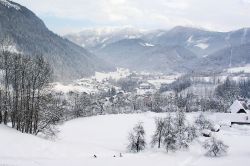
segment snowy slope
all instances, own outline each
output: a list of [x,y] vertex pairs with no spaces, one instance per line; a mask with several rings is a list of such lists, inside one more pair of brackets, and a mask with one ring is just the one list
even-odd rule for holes
[[[49,141],[30,135],[20,133],[14,130],[0,125],[0,165],[13,166],[70,166],[101,166],[105,165],[110,166],[136,166],[140,165],[147,166],[151,166],[157,164],[157,166],[165,166],[166,164],[170,166],[224,166],[245,165],[250,162],[250,141],[250,127],[242,126],[235,126],[231,128],[223,128],[216,136],[224,140],[226,144],[230,146],[229,152],[228,156],[217,158],[210,158],[206,157],[198,142],[195,142],[188,151],[172,153],[167,154],[164,150],[160,150],[148,148],[144,152],[137,154],[126,153],[127,133],[139,121],[144,122],[148,143],[154,129],[154,120],[155,116],[165,116],[164,114],[144,113],[145,114],[121,115],[109,115],[86,118],[82,118],[70,121],[60,127],[61,132],[55,141]],[[188,114],[189,120],[198,114]],[[113,155],[119,156],[119,152],[123,154],[122,158],[118,157],[114,158]],[[97,155],[96,159],[92,157],[95,153]],[[201,137],[199,141],[204,140]]]
[[237,73],[241,72],[246,73],[250,73],[250,64],[247,65],[242,67],[238,67],[230,68],[228,70],[229,73]]

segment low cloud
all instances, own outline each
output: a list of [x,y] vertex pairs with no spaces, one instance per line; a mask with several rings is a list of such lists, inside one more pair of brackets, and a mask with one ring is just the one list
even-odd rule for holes
[[182,0],[105,0],[72,0],[68,1],[62,0],[44,0],[40,1],[34,0],[16,0],[16,2],[23,4],[45,19],[46,23],[46,16],[57,18],[64,18],[74,20],[80,22],[83,20],[89,20],[93,23],[93,27],[102,26],[115,26],[130,25],[143,28],[170,28],[177,25],[182,25],[197,26],[215,30],[219,30],[224,31],[234,29],[241,27],[250,27],[250,4],[250,0]]

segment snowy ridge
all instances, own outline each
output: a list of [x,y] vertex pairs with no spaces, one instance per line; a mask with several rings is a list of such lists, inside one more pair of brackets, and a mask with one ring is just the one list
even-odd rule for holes
[[13,8],[17,10],[21,10],[21,7],[17,5],[13,4],[12,3],[11,1],[7,0],[0,0],[0,3],[9,8]]

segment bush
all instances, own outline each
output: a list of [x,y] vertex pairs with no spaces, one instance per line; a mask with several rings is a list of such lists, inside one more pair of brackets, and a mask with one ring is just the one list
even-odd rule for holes
[[217,157],[227,154],[227,152],[228,146],[224,144],[221,140],[216,139],[216,138],[213,137],[207,141],[203,144],[203,147],[207,150],[206,155],[212,157]]
[[202,130],[207,129],[211,130],[213,126],[212,122],[210,121],[206,118],[205,117],[203,114],[200,114],[195,121],[195,124],[199,130]]

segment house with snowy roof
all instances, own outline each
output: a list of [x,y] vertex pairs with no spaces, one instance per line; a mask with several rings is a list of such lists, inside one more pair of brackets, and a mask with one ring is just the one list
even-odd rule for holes
[[228,113],[230,113],[230,118],[231,124],[249,124],[250,126],[250,111],[248,107],[247,102],[246,102],[243,100],[235,100],[233,104],[232,104],[228,110]]
[[235,100],[233,104],[232,104],[228,110],[229,113],[245,113],[245,114],[249,113],[248,107],[246,102],[245,101]]

